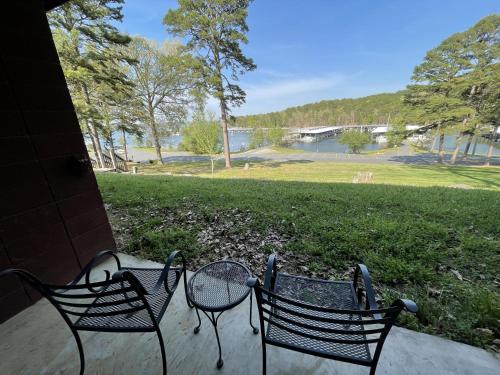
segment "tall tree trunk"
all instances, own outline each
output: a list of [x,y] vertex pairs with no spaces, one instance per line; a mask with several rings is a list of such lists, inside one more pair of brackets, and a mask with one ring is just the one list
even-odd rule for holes
[[472,152],[472,156],[475,156],[476,150],[477,145],[479,137],[478,135],[475,135],[474,144]]
[[453,166],[455,164],[459,151],[461,143],[463,136],[463,132],[460,132],[456,140],[456,143],[455,148],[450,162]]
[[161,150],[161,145],[159,139],[156,123],[154,114],[154,110],[152,106],[150,104],[149,109],[149,114],[150,126],[152,133],[154,146],[156,152],[157,160],[160,164],[164,164],[162,159]]
[[467,142],[465,147],[464,152],[462,156],[462,160],[466,160],[467,156],[469,152],[472,141],[475,136],[476,135],[470,134],[468,136]]
[[223,142],[224,148],[225,166],[227,168],[231,168],[231,161],[229,141],[228,131],[227,110],[227,105],[226,100],[224,96],[224,91],[222,69],[220,57],[218,49],[216,49],[214,53],[214,57],[216,66],[216,75],[218,80],[217,89],[219,97],[220,110],[221,114],[221,121],[223,132]]
[[110,156],[112,163],[113,168],[116,172],[118,170],[116,157],[115,152],[115,150],[113,140],[113,133],[111,133],[111,134],[108,138],[109,146]]
[[433,142],[430,148],[430,152],[433,153],[434,151],[435,146],[437,142],[438,136],[435,136],[433,140]]
[[[462,132],[460,132],[456,140],[456,144],[455,147],[451,160],[451,164],[454,165],[459,152],[460,147],[464,134],[463,130]],[[467,122],[467,118],[464,118],[462,125],[464,129],[465,127]]]
[[491,161],[493,154],[494,146],[499,126],[495,126],[492,133],[491,138],[489,141],[489,145],[488,150],[485,161],[484,166],[490,166]]
[[[466,160],[470,147],[472,141],[475,136],[476,131],[478,127],[478,124],[476,124],[474,128],[474,133],[469,135],[468,140],[463,153],[462,160]],[[475,94],[476,90],[476,85],[473,85],[469,93],[469,98],[470,98]]]
[[[104,168],[105,165],[102,151],[102,147],[100,142],[100,138],[92,119],[87,119],[87,127],[91,136],[96,153],[96,157],[101,168]],[[91,101],[87,86],[84,84],[81,85],[84,96],[86,104],[90,106],[91,105]]]
[[227,116],[227,112],[226,105],[224,99],[220,99],[221,122],[222,123],[223,135],[224,152],[225,162],[225,167],[227,168],[231,168],[231,162],[230,151],[228,131]]
[[101,166],[103,169],[105,165],[104,160],[102,148],[100,141],[100,138],[96,128],[91,120],[88,120],[88,125],[91,136],[91,137],[96,148],[96,156]]
[[101,161],[98,156],[97,153],[97,146],[94,138],[92,135],[88,126],[88,121],[86,120],[84,120],[87,129],[87,133],[89,136],[91,140],[95,159],[96,159],[97,166],[98,168],[102,168]]
[[128,162],[128,153],[127,146],[126,133],[124,129],[122,129],[123,144],[124,146],[125,161]]
[[443,163],[444,159],[444,133],[441,132],[439,136],[439,144],[438,159],[438,163]]

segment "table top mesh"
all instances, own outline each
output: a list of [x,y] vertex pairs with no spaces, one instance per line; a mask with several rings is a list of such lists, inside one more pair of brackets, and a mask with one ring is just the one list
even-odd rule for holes
[[203,267],[194,274],[189,281],[188,286],[188,296],[195,306],[201,309],[211,311],[222,311],[237,305],[248,296],[250,289],[246,284],[249,277],[251,277],[251,273],[247,267],[239,263],[232,261],[219,261],[207,265]]

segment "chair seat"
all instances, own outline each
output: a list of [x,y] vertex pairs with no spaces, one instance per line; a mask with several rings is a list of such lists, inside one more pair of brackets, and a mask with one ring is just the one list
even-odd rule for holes
[[[277,273],[273,292],[278,295],[307,304],[318,306],[338,309],[359,310],[357,299],[352,282],[336,281],[328,281]],[[298,330],[297,325],[292,325],[271,315],[266,334],[266,339],[271,343],[278,346],[291,347],[308,353],[330,358],[346,358],[362,363],[371,361],[371,355],[367,344],[354,344],[334,343],[306,337],[285,330],[272,323],[280,324],[286,327]],[[364,326],[356,324],[352,325],[323,322],[299,317],[276,308],[271,308],[272,312],[285,319],[287,318],[299,323],[306,324],[317,328],[356,331],[361,331]],[[362,320],[361,315],[356,314],[334,313],[318,311],[296,306],[276,299],[272,302],[280,307],[296,312],[323,318],[337,319]],[[347,340],[363,340],[367,337],[363,334],[341,334],[319,331],[300,327],[300,332],[324,338]]]
[[[85,316],[78,319],[74,324],[77,329],[82,330],[116,331],[121,330],[127,331],[134,330],[140,331],[147,330],[154,330],[154,325],[146,308],[132,313],[93,317]],[[158,292],[154,294],[145,296],[151,308],[157,323],[159,323],[167,307],[172,295],[162,287]],[[163,270],[164,269],[153,269],[131,268],[123,267],[122,270],[130,271],[136,277],[146,290],[152,289],[158,280]],[[106,303],[117,302],[122,299],[127,298],[137,297],[137,293],[133,292],[129,292],[126,296],[121,295],[99,296],[92,303]],[[180,270],[177,268],[171,268],[168,275],[167,281],[172,294],[178,283],[180,276]],[[115,306],[90,307],[86,313],[103,313],[115,311],[123,308],[123,305]],[[114,289],[119,289],[119,285],[115,284],[107,287],[103,290],[110,291]],[[131,307],[143,305],[141,301],[128,303]]]

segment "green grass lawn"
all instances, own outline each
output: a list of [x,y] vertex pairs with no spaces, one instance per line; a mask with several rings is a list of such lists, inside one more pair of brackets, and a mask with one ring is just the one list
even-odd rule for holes
[[[199,236],[222,217],[230,218],[224,238],[274,232],[286,239],[280,254],[291,259],[295,256],[305,258],[308,272],[344,278],[352,277],[349,272],[356,263],[365,263],[371,271],[380,301],[385,305],[401,297],[414,299],[419,307],[417,318],[405,314],[399,323],[412,329],[441,335],[470,344],[494,349],[492,342],[500,333],[500,258],[500,193],[496,191],[366,184],[322,183],[318,181],[348,181],[359,167],[351,164],[327,167],[323,176],[319,176],[319,163],[284,164],[278,164],[273,169],[282,180],[278,182],[266,169],[253,166],[250,171],[235,170],[216,173],[219,178],[211,178],[98,174],[98,182],[105,202],[111,204],[111,216],[118,217],[120,233],[126,233],[127,240],[122,249],[134,254],[161,261],[173,250],[182,250],[191,260],[215,251],[200,244]],[[444,168],[426,168],[370,166],[377,182],[432,184],[432,178],[437,174],[449,184],[460,182],[498,190],[498,177],[493,175],[493,170],[460,168],[455,171]],[[288,181],[305,175],[316,183]],[[258,250],[264,253],[272,252],[274,247],[265,245]]]
[[[424,166],[389,164],[366,164],[327,162],[301,160],[293,161],[268,161],[250,162],[250,170],[244,170],[245,161],[233,160],[233,169],[225,170],[223,161],[219,159],[216,163],[214,178],[273,180],[278,181],[339,182],[350,183],[358,172],[362,171],[372,172],[374,177],[374,183],[381,184],[422,186],[452,186],[500,190],[500,167],[469,167],[440,165]],[[146,174],[160,174],[168,172],[175,174],[191,174],[203,177],[211,177],[210,161],[184,163],[176,162],[163,165],[153,164],[139,166],[140,172]]]

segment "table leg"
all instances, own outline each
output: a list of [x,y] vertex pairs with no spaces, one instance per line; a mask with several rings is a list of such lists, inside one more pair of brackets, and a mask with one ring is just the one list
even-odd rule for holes
[[198,320],[198,326],[194,328],[194,333],[197,334],[198,334],[201,326],[201,320],[198,309],[196,308],[195,308]]
[[[222,353],[220,340],[217,327],[218,323],[218,320],[222,313],[221,311],[216,318],[213,312],[208,313],[203,310],[201,310],[207,317],[212,324],[214,328],[216,336],[218,346],[219,356],[217,363],[217,367],[218,369],[222,368],[224,363],[222,359]],[[195,328],[194,332],[197,333],[199,332],[199,328],[201,325],[201,319],[198,326],[198,327]],[[200,319],[200,316],[198,315],[198,319]],[[196,309],[197,313],[198,313],[198,309]]]
[[251,289],[250,294],[250,320],[249,318],[250,325],[253,329],[253,333],[256,334],[260,333],[259,332],[259,329],[254,326],[252,322],[252,313],[253,307],[252,309],[253,293],[253,289]]
[[217,367],[218,369],[222,368],[224,363],[223,364],[221,349],[220,339],[218,334],[217,325],[219,316],[220,318],[221,313],[215,318],[213,311],[211,314],[213,326],[214,326],[216,336],[218,345],[219,354],[219,358],[217,362]]

